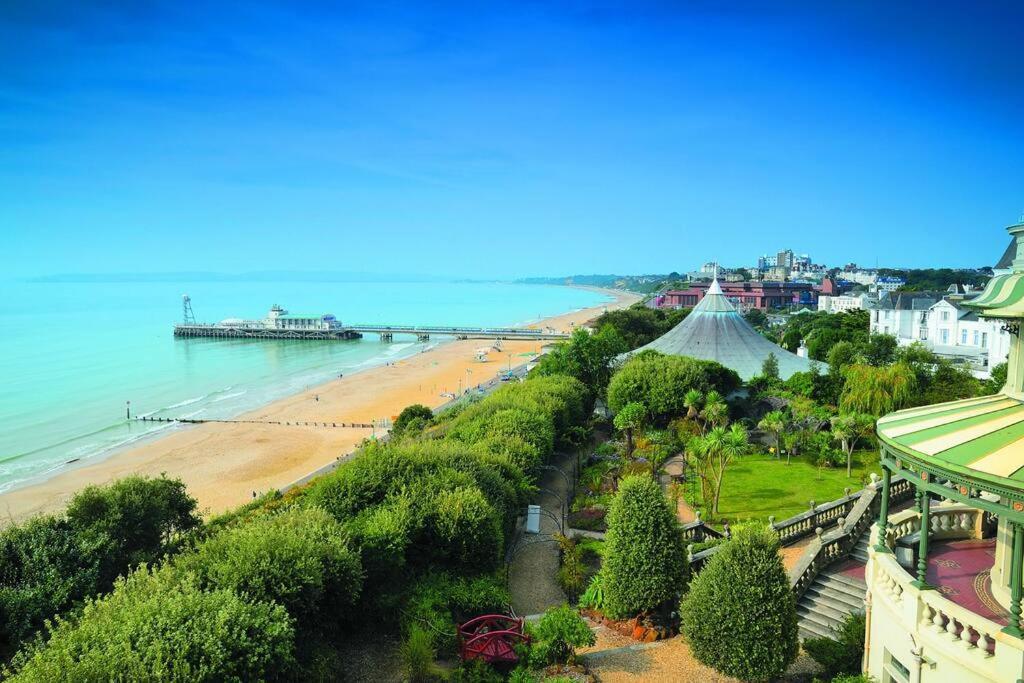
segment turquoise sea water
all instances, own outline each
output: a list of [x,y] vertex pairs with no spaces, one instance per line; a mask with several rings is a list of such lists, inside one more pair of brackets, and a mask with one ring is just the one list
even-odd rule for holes
[[125,421],[126,401],[131,401],[132,414],[177,417],[227,418],[326,380],[423,350],[411,337],[384,344],[371,334],[358,341],[298,341],[174,339],[172,325],[181,319],[181,294],[190,294],[198,322],[215,322],[228,317],[262,318],[275,302],[295,313],[334,313],[342,322],[492,326],[527,324],[540,318],[596,305],[609,299],[598,293],[565,287],[487,283],[203,282],[0,283],[0,319],[4,329],[0,337],[0,491],[57,471],[71,461],[95,458],[174,426]]

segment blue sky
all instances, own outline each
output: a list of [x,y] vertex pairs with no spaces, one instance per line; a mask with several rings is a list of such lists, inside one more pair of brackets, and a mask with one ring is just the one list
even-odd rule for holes
[[1024,62],[1019,51],[1024,9],[1015,2],[705,2],[323,3],[313,3],[41,2],[0,6],[0,225],[2,266],[9,277],[68,272],[238,271],[276,269],[397,272],[484,277],[685,270],[711,259],[738,265],[787,246],[830,264],[980,266],[995,261],[1007,243],[1003,229],[1024,211]]

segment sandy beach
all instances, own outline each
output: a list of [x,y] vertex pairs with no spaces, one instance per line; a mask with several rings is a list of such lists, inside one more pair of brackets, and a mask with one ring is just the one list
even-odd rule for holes
[[[352,452],[372,431],[364,429],[262,424],[210,423],[177,429],[170,434],[56,474],[46,480],[0,494],[0,515],[9,520],[20,520],[32,515],[61,509],[77,490],[91,484],[102,484],[132,474],[158,476],[162,473],[183,479],[205,514],[215,514],[250,500],[254,493],[284,487]],[[370,422],[394,417],[406,406],[417,402],[435,408],[449,400],[442,394],[489,381],[508,368],[526,362],[530,354],[541,351],[542,341],[504,341],[502,352],[492,351],[487,362],[476,361],[475,351],[491,343],[481,339],[444,342],[422,353],[397,362],[345,376],[246,413],[238,419],[292,422]],[[538,324],[566,332],[600,314],[605,309],[626,307],[640,298],[632,294],[603,290],[616,298],[608,304],[547,319]]]

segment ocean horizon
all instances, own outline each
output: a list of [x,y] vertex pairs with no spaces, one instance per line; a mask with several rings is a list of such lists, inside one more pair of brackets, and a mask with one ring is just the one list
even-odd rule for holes
[[173,338],[173,324],[182,320],[182,295],[189,294],[197,321],[214,322],[230,317],[263,318],[274,303],[294,313],[333,313],[344,323],[491,326],[516,326],[612,300],[597,291],[553,285],[422,281],[410,282],[204,279],[197,281],[36,280],[5,283],[0,309],[8,329],[0,338],[0,425],[0,492],[55,474],[71,464],[99,459],[140,441],[181,427],[172,423],[143,423],[125,419],[129,401],[132,416],[227,419],[342,375],[403,358],[445,341],[441,337],[422,344],[411,337],[396,337],[394,342],[381,342],[375,334],[353,341],[309,341]]

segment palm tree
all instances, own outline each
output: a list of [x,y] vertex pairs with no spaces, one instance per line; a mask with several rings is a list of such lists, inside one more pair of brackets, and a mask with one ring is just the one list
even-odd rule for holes
[[875,416],[858,413],[846,413],[832,418],[832,427],[831,431],[833,439],[840,442],[843,451],[846,456],[847,478],[851,477],[852,471],[852,455],[859,440],[873,433],[875,426]]
[[718,515],[721,492],[725,471],[732,460],[746,453],[748,448],[748,433],[740,424],[733,424],[728,430],[723,426],[713,427],[706,435],[697,439],[694,449],[702,470],[702,475],[707,478],[712,495],[712,516]]
[[781,436],[786,427],[787,422],[785,414],[781,411],[776,410],[768,413],[764,416],[758,424],[758,429],[768,432],[773,435],[775,444],[775,455],[777,459],[781,457]]
[[718,392],[712,390],[708,392],[705,398],[704,406],[700,413],[701,416],[707,425],[713,427],[724,427],[728,422],[728,407],[724,400]]
[[684,394],[683,404],[687,411],[687,418],[692,419],[697,417],[700,405],[703,399],[702,393],[696,389],[691,389]]

